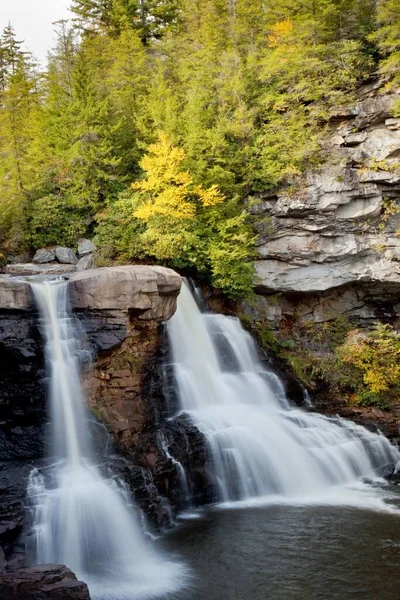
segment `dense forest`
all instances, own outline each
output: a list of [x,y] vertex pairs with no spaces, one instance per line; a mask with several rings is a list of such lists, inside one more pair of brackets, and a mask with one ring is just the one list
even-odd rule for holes
[[332,108],[348,100],[359,83],[380,72],[388,87],[397,85],[400,78],[400,0],[185,0],[74,0],[71,7],[73,19],[56,23],[57,43],[50,53],[46,71],[41,70],[10,24],[3,31],[0,44],[0,251],[6,256],[54,243],[74,245],[80,236],[94,236],[100,249],[99,264],[111,261],[153,260],[179,268],[194,269],[232,297],[243,296],[250,290],[253,277],[252,258],[254,233],[247,209],[249,193],[270,188],[294,177],[323,158],[320,142]]

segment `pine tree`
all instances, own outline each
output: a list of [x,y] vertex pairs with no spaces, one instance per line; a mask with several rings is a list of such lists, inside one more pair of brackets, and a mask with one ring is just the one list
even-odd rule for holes
[[72,10],[76,15],[76,19],[80,27],[87,31],[99,31],[103,30],[116,37],[126,28],[131,28],[137,30],[144,44],[148,45],[151,39],[156,39],[163,36],[167,27],[176,22],[178,16],[179,0],[73,0]]
[[75,244],[78,237],[85,234],[96,213],[118,188],[116,169],[118,162],[112,146],[110,118],[107,98],[101,98],[93,77],[95,72],[86,48],[90,41],[77,49],[73,32],[62,22],[59,26],[57,45],[50,57],[47,82],[44,131],[41,143],[41,153],[45,167],[42,171],[42,178],[36,189],[36,197],[32,207],[31,224],[32,243],[35,247],[51,243]]
[[377,14],[378,30],[371,35],[371,39],[378,44],[379,49],[384,58],[379,66],[382,74],[390,79],[392,85],[398,85],[400,78],[400,0],[383,0],[378,3]]
[[33,149],[38,132],[41,111],[38,80],[32,55],[21,50],[21,43],[17,39],[12,26],[8,25],[3,32],[0,45],[1,64],[0,119],[0,196],[1,200],[0,211],[0,239],[4,245],[12,249],[18,249],[26,242],[28,214],[32,179],[36,170],[36,160]]

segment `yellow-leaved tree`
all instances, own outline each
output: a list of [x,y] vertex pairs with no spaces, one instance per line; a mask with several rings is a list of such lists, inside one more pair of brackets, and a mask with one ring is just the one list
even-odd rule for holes
[[232,297],[244,296],[252,292],[254,266],[250,259],[253,253],[254,235],[247,221],[247,215],[236,198],[226,199],[216,185],[205,187],[195,182],[194,178],[184,167],[185,155],[184,150],[173,145],[165,133],[161,131],[156,142],[150,145],[140,164],[144,175],[142,179],[133,183],[130,192],[122,194],[116,202],[112,204],[106,212],[99,216],[98,241],[101,247],[111,249],[111,258],[129,259],[150,257],[173,267],[194,269]]
[[140,164],[145,174],[145,178],[132,184],[132,189],[138,192],[138,204],[133,216],[146,224],[146,229],[142,236],[143,247],[146,252],[160,259],[172,259],[191,250],[193,245],[197,242],[197,234],[194,225],[199,212],[203,209],[223,202],[224,198],[215,185],[207,189],[195,184],[189,172],[181,169],[185,156],[183,149],[174,147],[167,137],[165,133],[161,132],[157,142],[149,146],[148,154],[143,158]]

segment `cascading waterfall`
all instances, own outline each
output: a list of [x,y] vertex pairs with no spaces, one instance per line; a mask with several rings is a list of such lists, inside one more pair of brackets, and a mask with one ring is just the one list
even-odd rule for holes
[[363,487],[360,482],[365,478],[373,479],[399,463],[400,454],[384,436],[373,433],[351,422],[338,418],[330,418],[293,407],[288,402],[280,378],[264,368],[259,360],[254,342],[251,337],[241,326],[239,320],[226,316],[201,312],[188,286],[184,284],[178,302],[178,310],[168,324],[168,330],[173,360],[173,365],[182,411],[188,413],[207,439],[219,500],[224,502],[253,500],[262,498],[306,502],[329,497],[345,501],[345,489]]
[[184,468],[181,463],[177,460],[171,455],[169,450],[168,443],[164,435],[161,432],[158,437],[160,446],[164,453],[167,458],[171,461],[175,468],[177,472],[179,480],[181,496],[181,505],[184,507],[189,503],[191,498],[190,487],[189,482]]
[[184,572],[180,565],[165,560],[149,547],[133,515],[126,505],[117,480],[104,478],[97,466],[91,446],[80,381],[79,338],[67,310],[67,282],[57,281],[31,284],[42,318],[46,343],[45,348],[47,368],[50,377],[49,396],[51,430],[51,457],[56,461],[45,475],[35,469],[31,474],[28,492],[34,511],[35,562],[65,564],[88,584],[93,600],[125,600],[165,594],[180,588]]

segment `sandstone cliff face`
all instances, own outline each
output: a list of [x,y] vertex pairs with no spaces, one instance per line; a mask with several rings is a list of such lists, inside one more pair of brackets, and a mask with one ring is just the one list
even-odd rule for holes
[[[311,172],[292,185],[272,193],[261,194],[253,199],[253,212],[268,219],[261,227],[258,248],[259,257],[256,264],[259,281],[257,290],[261,296],[258,310],[274,329],[287,322],[321,322],[332,319],[332,315],[344,314],[357,322],[366,323],[384,314],[387,318],[396,318],[400,308],[400,239],[396,234],[400,227],[399,207],[400,195],[400,119],[391,118],[391,108],[399,94],[382,94],[379,82],[360,89],[358,103],[334,113],[324,149],[329,157],[317,172]],[[280,294],[279,298],[267,298],[275,294]]]

